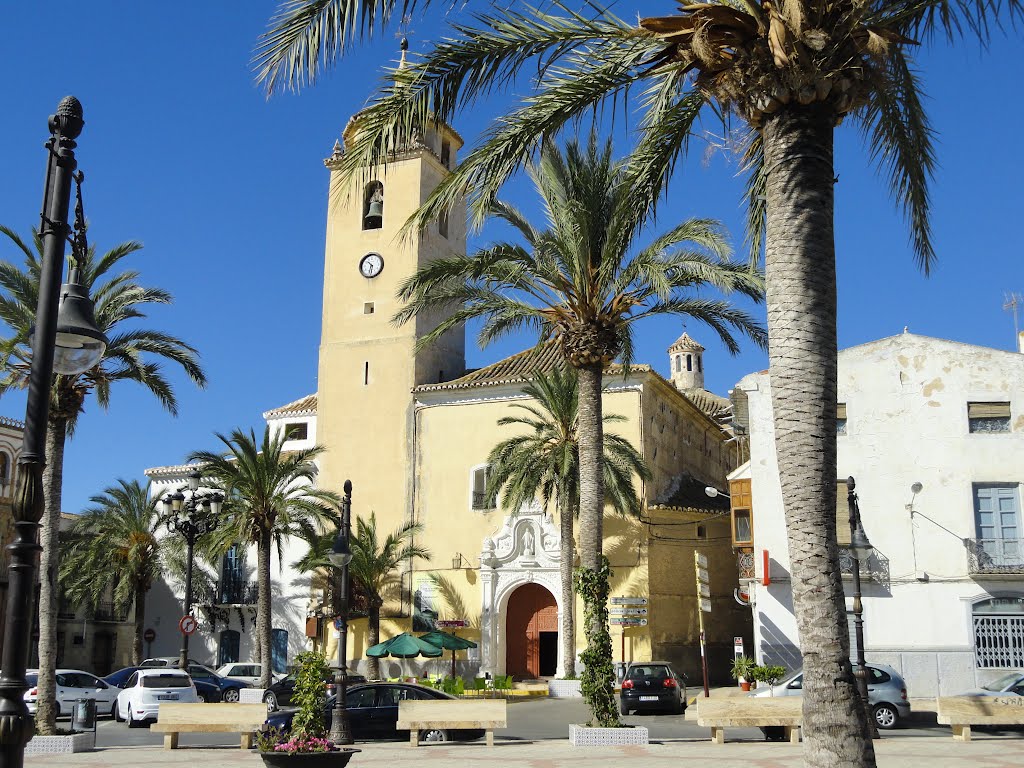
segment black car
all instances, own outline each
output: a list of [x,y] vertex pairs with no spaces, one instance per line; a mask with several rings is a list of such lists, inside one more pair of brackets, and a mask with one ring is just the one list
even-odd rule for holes
[[[400,700],[454,699],[455,697],[438,690],[408,683],[375,682],[355,685],[346,692],[346,709],[353,738],[361,740],[409,738],[409,732],[396,730]],[[482,729],[429,729],[420,732],[420,741],[435,742],[480,739],[486,732]],[[290,730],[296,709],[286,709],[269,715],[263,729],[275,728],[284,731]],[[335,698],[330,696],[323,714],[325,728],[329,731]]]
[[[219,686],[205,680],[193,677],[193,682],[196,688],[200,702],[215,703],[222,701],[221,690]],[[121,668],[102,679],[113,687],[123,688],[130,676],[137,670],[151,667],[137,666]]]
[[198,689],[200,682],[217,688],[219,698],[216,700],[232,703],[239,702],[239,690],[243,688],[251,688],[251,684],[245,681],[220,676],[205,666],[197,664],[190,664],[187,671],[191,678],[197,685],[197,689],[201,695],[203,691]]
[[[292,672],[266,689],[263,700],[267,705],[268,711],[272,712],[280,708],[290,705],[296,679],[296,673]],[[330,671],[325,676],[324,681],[330,696],[334,691],[334,672]],[[356,674],[348,674],[348,685],[354,685],[366,682],[366,677]]]
[[628,665],[622,682],[620,696],[620,710],[623,715],[628,715],[632,711],[661,711],[681,715],[686,709],[686,695],[685,676],[676,674],[667,662],[653,662],[635,662]]

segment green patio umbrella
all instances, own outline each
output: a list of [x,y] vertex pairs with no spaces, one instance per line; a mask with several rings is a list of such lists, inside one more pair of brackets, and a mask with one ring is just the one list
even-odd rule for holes
[[413,658],[420,656],[435,658],[443,655],[443,650],[435,645],[425,642],[409,633],[402,633],[383,642],[368,648],[365,653],[369,656],[380,658],[391,656],[397,658]]
[[454,680],[456,668],[455,651],[478,647],[476,643],[467,639],[461,638],[456,635],[439,630],[434,630],[419,637],[419,640],[423,641],[441,649],[452,650],[452,677]]

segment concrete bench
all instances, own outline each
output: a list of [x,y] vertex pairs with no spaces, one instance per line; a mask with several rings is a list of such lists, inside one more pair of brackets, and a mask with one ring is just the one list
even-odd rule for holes
[[979,697],[960,696],[956,697],[938,697],[937,702],[937,723],[951,726],[953,739],[957,741],[967,742],[971,741],[971,725],[1024,725],[1024,697],[1017,696]]
[[780,726],[784,728],[786,739],[792,743],[798,743],[800,739],[800,729],[802,725],[802,697],[759,698],[737,697],[729,697],[718,699],[697,699],[697,725],[711,728],[711,741],[717,744],[724,744],[724,727],[755,727]]
[[241,733],[240,746],[243,750],[251,748],[254,733],[263,725],[267,717],[267,706],[262,703],[212,703],[176,704],[164,703],[159,706],[157,723],[150,728],[152,732],[164,733],[164,749],[177,749],[179,733],[203,732],[208,733]]
[[426,729],[482,729],[486,731],[486,744],[493,747],[493,729],[507,727],[507,702],[503,699],[479,699],[463,700],[431,699],[429,700],[400,700],[397,730],[410,730],[410,744],[413,748],[419,745],[419,731]]

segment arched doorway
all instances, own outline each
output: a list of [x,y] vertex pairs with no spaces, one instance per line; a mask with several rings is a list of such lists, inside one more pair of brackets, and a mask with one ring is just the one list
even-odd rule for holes
[[506,616],[506,673],[518,678],[535,679],[556,674],[558,659],[558,611],[555,598],[546,588],[538,584],[532,583],[518,587],[509,598]]

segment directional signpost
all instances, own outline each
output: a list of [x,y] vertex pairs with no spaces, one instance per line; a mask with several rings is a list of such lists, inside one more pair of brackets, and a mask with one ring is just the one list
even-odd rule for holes
[[631,627],[642,627],[648,625],[648,598],[632,596],[613,596],[610,600],[610,617],[609,621],[612,626],[620,626],[622,630],[621,635],[621,660],[624,666],[626,662],[625,653],[625,646],[626,628]]
[[706,556],[696,550],[694,554],[696,582],[696,597],[699,604],[699,633],[705,697],[709,697],[709,686],[704,624],[704,613],[711,613],[710,588],[710,580],[708,570],[708,561]]
[[436,620],[434,623],[437,628],[442,629],[457,629],[469,627],[469,622],[465,620]]

